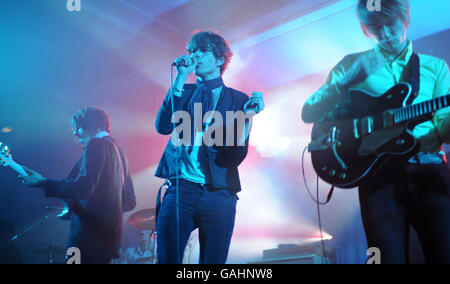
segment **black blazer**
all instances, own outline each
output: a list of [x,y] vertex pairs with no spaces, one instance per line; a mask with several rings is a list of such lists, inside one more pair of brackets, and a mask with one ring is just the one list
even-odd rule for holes
[[[85,146],[80,160],[75,166],[67,179],[59,181],[53,180],[48,180],[44,183],[45,193],[47,197],[61,198],[67,200],[70,205],[71,215],[71,228],[68,243],[68,247],[78,247],[81,251],[81,255],[88,255],[94,258],[97,256],[108,259],[118,257],[121,242],[122,228],[122,214],[135,208],[136,200],[132,181],[126,157],[118,147],[113,139],[108,136],[101,138],[94,138]],[[122,160],[123,170],[121,165]]]
[[[226,188],[233,192],[237,192],[241,190],[239,175],[237,168],[245,158],[248,152],[248,147],[249,137],[245,140],[245,145],[241,146],[237,146],[237,123],[235,119],[234,124],[234,146],[217,146],[207,147],[208,158],[213,188]],[[227,111],[243,111],[244,104],[250,99],[247,95],[239,91],[224,86],[224,88],[218,102],[216,110],[220,112],[223,118],[224,123],[223,128],[224,133],[223,136],[225,139],[227,131],[225,123]],[[176,173],[175,166],[176,152],[176,148],[170,139],[163,154],[155,174],[158,177],[167,179],[175,177]],[[164,135],[170,135],[174,129],[171,120],[172,112],[171,95],[169,91],[158,113],[155,124],[157,132]],[[182,96],[178,97],[174,96],[174,111],[182,110],[187,111],[189,103],[197,86],[193,84],[185,84]]]

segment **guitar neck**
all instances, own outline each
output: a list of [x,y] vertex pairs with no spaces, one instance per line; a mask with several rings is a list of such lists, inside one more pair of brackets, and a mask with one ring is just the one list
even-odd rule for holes
[[450,94],[445,96],[441,96],[431,100],[416,104],[410,105],[409,106],[397,109],[394,112],[394,120],[395,124],[401,123],[414,120],[431,114],[440,109],[450,106]]
[[23,168],[21,165],[13,161],[11,161],[6,165],[9,167],[13,170],[18,174],[24,176],[28,176],[28,174]]

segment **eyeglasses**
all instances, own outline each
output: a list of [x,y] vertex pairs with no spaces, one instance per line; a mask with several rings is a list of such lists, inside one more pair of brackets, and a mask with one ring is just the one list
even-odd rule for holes
[[192,56],[197,55],[201,57],[202,56],[207,53],[212,52],[212,50],[205,48],[195,48],[191,50],[188,50],[188,53]]

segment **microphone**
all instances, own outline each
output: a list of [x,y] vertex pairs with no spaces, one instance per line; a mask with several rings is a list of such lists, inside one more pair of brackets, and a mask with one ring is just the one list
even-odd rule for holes
[[[177,59],[173,62],[171,66],[180,67],[188,67],[189,65],[185,59],[183,58],[179,58]],[[194,60],[193,62],[195,62]]]
[[171,66],[178,67],[186,67],[188,66],[185,61],[186,60],[180,59],[182,60],[177,60],[173,62]]

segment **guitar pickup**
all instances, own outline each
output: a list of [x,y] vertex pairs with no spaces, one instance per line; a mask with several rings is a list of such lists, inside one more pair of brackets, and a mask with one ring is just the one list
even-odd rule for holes
[[368,117],[364,117],[360,120],[361,128],[361,136],[369,134],[373,132],[374,130],[374,117],[372,116],[366,116]]
[[388,110],[384,112],[382,116],[383,122],[382,128],[389,128],[394,126],[395,124],[395,119],[394,121],[395,116],[394,114],[394,110]]

